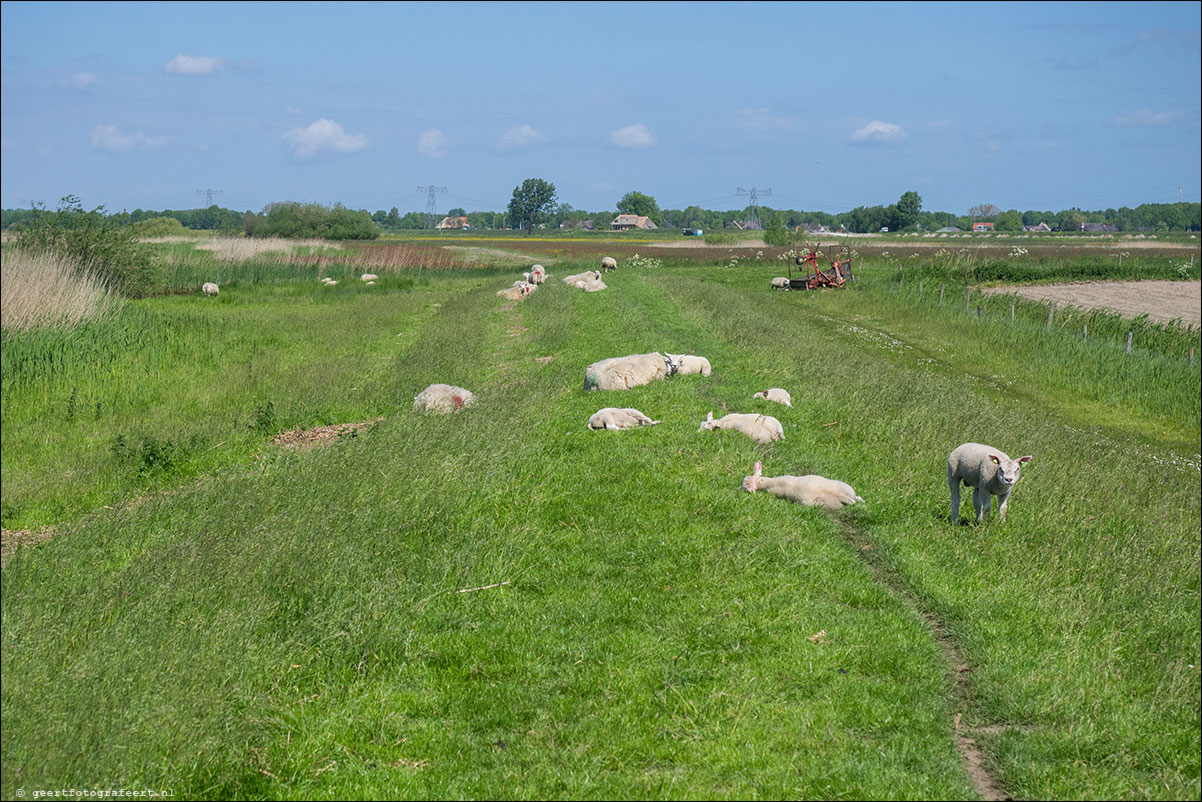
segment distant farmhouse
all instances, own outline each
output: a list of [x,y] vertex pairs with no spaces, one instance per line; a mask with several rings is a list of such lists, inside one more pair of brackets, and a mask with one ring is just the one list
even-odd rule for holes
[[983,222],[974,222],[972,225],[972,232],[990,232],[994,230],[994,222]]
[[468,218],[464,216],[458,216],[454,217],[448,216],[435,226],[437,230],[452,230],[457,229],[470,230],[471,226],[468,222]]
[[1042,222],[1037,225],[1023,225],[1023,232],[1050,232],[1052,229],[1048,226],[1046,222]]
[[646,216],[642,216],[627,214],[620,214],[613,220],[611,225],[613,230],[628,230],[636,228],[645,229],[656,229],[657,225]]
[[1107,224],[1097,223],[1083,223],[1081,229],[1082,231],[1094,233],[1111,232],[1117,232],[1118,230],[1116,226]]

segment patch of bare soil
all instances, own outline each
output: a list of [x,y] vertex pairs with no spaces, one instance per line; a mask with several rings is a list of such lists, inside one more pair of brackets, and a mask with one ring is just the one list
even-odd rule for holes
[[983,292],[989,294],[1016,294],[1029,300],[1048,301],[1082,307],[1103,309],[1115,312],[1126,317],[1134,317],[1145,314],[1152,320],[1162,322],[1179,320],[1196,327],[1202,325],[1202,281],[1145,280],[1141,281],[1105,281],[1012,287],[983,288]]
[[323,445],[330,445],[345,436],[355,436],[357,432],[371,427],[384,418],[378,417],[362,422],[330,425],[307,430],[295,429],[279,434],[272,439],[275,444],[287,448],[299,450],[305,450]]

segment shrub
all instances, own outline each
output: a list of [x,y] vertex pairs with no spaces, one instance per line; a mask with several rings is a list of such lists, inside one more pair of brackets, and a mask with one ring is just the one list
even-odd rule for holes
[[367,240],[379,238],[379,228],[365,210],[355,211],[338,204],[328,207],[317,204],[303,204],[292,202],[278,202],[267,205],[262,215],[247,215],[245,229],[248,236],[314,239],[355,240]]
[[152,238],[178,236],[187,236],[192,233],[175,217],[154,217],[134,223],[130,226],[138,238]]
[[56,212],[49,212],[38,206],[15,230],[15,241],[18,248],[31,253],[57,253],[92,272],[112,289],[131,297],[143,297],[162,286],[163,268],[151,261],[149,249],[137,242],[137,232],[105,214],[103,206],[86,212],[75,195],[63,197]]

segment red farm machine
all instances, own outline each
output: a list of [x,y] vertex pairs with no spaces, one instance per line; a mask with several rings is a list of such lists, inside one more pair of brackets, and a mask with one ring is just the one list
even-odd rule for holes
[[[806,244],[807,252],[796,257],[797,272],[790,265],[788,287],[792,290],[806,290],[831,287],[836,288],[844,286],[853,276],[850,250],[845,246],[838,250],[829,262],[829,268],[824,270],[819,266],[820,247]],[[794,276],[795,271],[798,275]]]

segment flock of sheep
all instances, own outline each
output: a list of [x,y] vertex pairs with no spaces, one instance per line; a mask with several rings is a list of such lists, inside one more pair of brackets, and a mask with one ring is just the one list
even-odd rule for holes
[[[963,443],[950,453],[947,464],[947,478],[950,495],[950,521],[959,521],[961,484],[972,489],[975,520],[980,523],[988,520],[994,495],[998,497],[998,518],[1004,521],[1010,495],[1018,480],[1022,466],[1033,458],[1028,455],[1015,460],[993,447],[977,443]],[[713,369],[708,359],[702,356],[653,352],[605,359],[589,365],[585,371],[584,390],[626,390],[673,376],[693,374],[709,377]],[[763,491],[792,502],[833,509],[864,501],[849,484],[817,475],[763,477],[761,462],[756,462],[751,476],[745,477],[742,487],[749,492]],[[697,431],[733,430],[763,445],[784,438],[784,427],[774,415],[731,413],[716,419],[710,412]],[[414,398],[413,410],[445,414],[454,413],[473,405],[477,398],[463,387],[433,383]],[[604,407],[591,416],[586,426],[591,430],[621,430],[660,424],[635,408]],[[496,294],[511,301],[524,298],[544,283],[548,276],[542,265],[534,265],[519,281]],[[599,269],[565,277],[561,282],[589,293],[606,289]],[[792,406],[790,393],[779,387],[754,394],[753,398]],[[203,296],[217,297],[220,288],[210,281],[202,286]],[[617,262],[611,256],[603,258],[600,270],[616,272]],[[378,276],[365,272],[360,280],[372,287]],[[338,282],[327,277],[320,280],[326,286],[335,286]]]
[[[1021,466],[1032,459],[1028,455],[1015,460],[995,448],[976,443],[965,443],[952,450],[947,462],[947,477],[951,500],[951,522],[959,521],[960,484],[972,488],[975,519],[983,523],[989,516],[993,495],[999,498],[998,516],[1004,520],[1011,491],[1018,480]],[[697,374],[708,378],[713,370],[708,358],[694,355],[653,352],[604,359],[586,366],[583,390],[623,391],[677,375]],[[748,492],[762,491],[796,503],[834,509],[864,501],[848,483],[816,475],[763,477],[761,463],[756,461],[752,475],[744,478],[742,486]],[[783,426],[775,416],[753,413],[730,413],[716,420],[710,412],[697,431],[730,430],[738,432],[763,445],[785,438]],[[415,397],[413,410],[443,413],[457,412],[475,403],[475,396],[465,388],[435,383]],[[586,426],[591,430],[622,430],[660,424],[636,408],[605,407],[592,414]],[[548,277],[542,265],[535,265],[520,281],[496,294],[510,300],[520,300],[538,288]],[[567,276],[561,282],[588,292],[605,289],[600,269]],[[790,394],[782,388],[772,388],[752,395],[756,398],[792,407]],[[604,257],[601,270],[616,271],[616,259]]]

